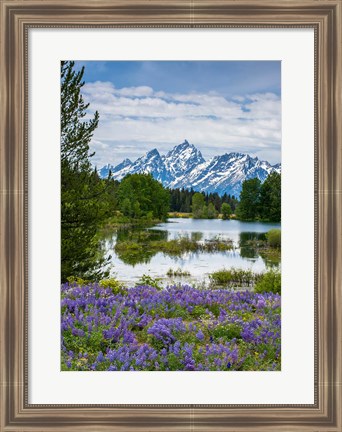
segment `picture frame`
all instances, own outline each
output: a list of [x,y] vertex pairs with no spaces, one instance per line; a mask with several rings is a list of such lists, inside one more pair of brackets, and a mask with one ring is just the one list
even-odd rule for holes
[[[1,376],[1,431],[69,431],[73,430],[134,431],[237,431],[342,431],[341,364],[342,299],[341,244],[342,164],[341,120],[342,36],[342,0],[282,0],[278,2],[261,0],[246,2],[238,0],[193,0],[189,2],[153,0],[107,0],[75,2],[71,5],[63,0],[25,1],[1,0],[1,102],[0,119],[1,169],[0,173],[1,207],[0,227],[1,328],[0,372]],[[77,405],[34,405],[28,403],[28,292],[29,288],[28,257],[28,96],[27,62],[28,58],[28,28],[57,28],[112,27],[145,28],[314,28],[315,35],[315,294],[315,402],[311,405]]]

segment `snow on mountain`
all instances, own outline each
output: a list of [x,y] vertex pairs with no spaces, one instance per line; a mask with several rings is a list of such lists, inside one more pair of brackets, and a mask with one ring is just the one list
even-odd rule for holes
[[[128,159],[126,158],[125,160],[116,166],[109,164],[106,165],[99,170],[99,174],[101,178],[107,178],[109,174],[109,171],[117,173],[122,171],[126,169],[126,172],[128,169],[132,164],[132,162]],[[129,172],[127,172],[123,175],[122,179],[127,173]]]
[[216,192],[220,195],[227,194],[239,196],[242,187],[242,183],[245,179],[258,178],[263,182],[271,172],[281,172],[281,164],[272,165],[266,161],[260,161],[257,157],[253,158],[246,154],[234,152],[214,157],[206,162],[201,153],[196,147],[186,140],[181,144],[177,145],[165,155],[161,156],[155,148],[133,162],[127,159],[115,167],[108,164],[99,171],[100,177],[107,177],[110,169],[113,178],[120,181],[128,174],[139,173],[149,173],[166,187],[173,188],[192,188],[197,191]]
[[186,139],[182,144],[176,146],[163,157],[165,167],[170,174],[173,179],[175,179],[184,176],[190,172],[200,164],[205,162],[205,161],[201,153],[194,145],[191,144],[190,145]]

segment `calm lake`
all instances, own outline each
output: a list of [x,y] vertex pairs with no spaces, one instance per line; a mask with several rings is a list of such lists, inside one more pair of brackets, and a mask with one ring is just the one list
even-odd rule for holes
[[[123,282],[128,286],[134,286],[139,280],[143,274],[149,275],[154,278],[161,278],[164,285],[172,284],[178,282],[199,284],[208,282],[208,274],[214,271],[232,267],[244,269],[250,269],[255,272],[261,272],[270,267],[280,267],[280,260],[272,260],[261,256],[255,248],[250,244],[250,240],[265,239],[265,233],[274,228],[281,228],[280,223],[242,222],[235,220],[228,220],[214,219],[210,220],[171,218],[168,222],[159,224],[151,228],[137,228],[121,229],[108,233],[103,236],[102,246],[107,257],[111,255],[110,264],[110,275]],[[233,250],[218,252],[186,252],[178,256],[171,256],[163,252],[149,251],[147,247],[142,250],[122,254],[115,251],[115,247],[118,242],[132,241],[146,245],[150,241],[179,239],[184,237],[202,243],[219,240],[224,241],[231,240],[233,244]],[[170,268],[174,270],[178,269],[190,273],[190,276],[174,277],[168,277],[167,273]]]

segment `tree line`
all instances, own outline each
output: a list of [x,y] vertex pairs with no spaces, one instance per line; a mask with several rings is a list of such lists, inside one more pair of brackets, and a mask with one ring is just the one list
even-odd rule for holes
[[236,209],[236,214],[237,218],[246,221],[258,220],[272,222],[281,222],[281,175],[276,172],[272,172],[263,183],[257,178],[245,180],[242,185],[242,190],[240,194],[240,202]]
[[235,212],[236,207],[238,202],[237,198],[226,193],[221,196],[217,193],[211,193],[197,192],[192,189],[177,188],[175,189],[169,189],[170,197],[170,212],[191,213],[192,211],[192,206],[193,198],[196,193],[203,195],[204,203],[207,207],[212,204],[214,208],[217,213],[221,213],[221,208],[223,203],[226,203],[230,205],[232,212]]
[[193,192],[192,199],[191,211],[194,218],[207,218],[209,219],[216,218],[220,212],[223,219],[228,219],[234,215],[234,218],[244,221],[281,222],[281,175],[276,172],[272,172],[263,183],[257,178],[248,179],[243,182],[239,201],[232,197],[225,195],[220,200],[216,193],[207,195],[203,193]]

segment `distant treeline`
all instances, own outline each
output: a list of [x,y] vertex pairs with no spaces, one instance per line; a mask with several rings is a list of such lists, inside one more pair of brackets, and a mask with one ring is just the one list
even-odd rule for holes
[[[170,197],[170,211],[173,212],[189,213],[192,212],[192,207],[193,197],[197,192],[192,189],[189,190],[185,189],[169,189]],[[212,203],[215,209],[219,213],[221,213],[221,208],[223,203],[229,204],[232,211],[234,213],[239,200],[234,196],[225,193],[224,195],[220,196],[216,193],[206,193],[202,192],[206,206]]]

